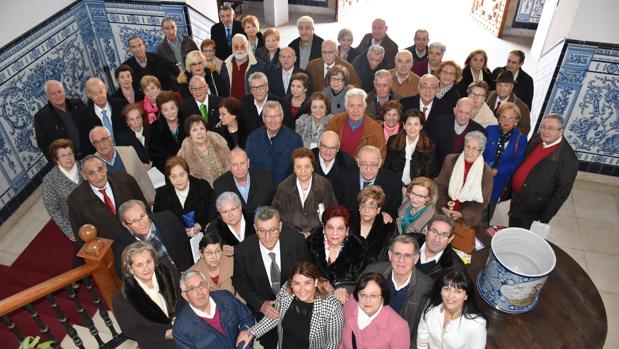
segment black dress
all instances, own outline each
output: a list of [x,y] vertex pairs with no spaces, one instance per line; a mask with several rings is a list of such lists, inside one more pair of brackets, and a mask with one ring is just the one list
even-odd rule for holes
[[[398,234],[397,228],[394,222],[388,223],[388,224],[384,222],[382,214],[378,214],[375,219],[368,235],[364,240],[367,242],[367,251],[365,255],[367,265],[377,262],[384,261],[388,261],[388,250],[391,242]],[[360,230],[360,216],[358,212],[355,213],[351,225],[351,233],[356,235],[363,239]]]
[[282,349],[309,349],[309,343],[310,327],[314,303],[306,303],[294,297],[289,307],[282,320],[283,333],[282,344]]
[[200,224],[203,230],[211,220],[215,218],[216,212],[214,203],[215,201],[213,190],[207,181],[193,177],[189,174],[189,191],[183,207],[180,202],[173,186],[169,182],[164,186],[157,189],[154,203],[153,212],[159,212],[169,210],[175,214],[181,223],[185,223],[182,215],[194,210],[195,218],[195,222]]
[[151,124],[151,140],[149,150],[150,158],[154,166],[158,168],[163,174],[165,161],[170,157],[177,154],[183,141],[186,136],[179,118],[176,135],[172,133],[167,124],[165,117],[161,116],[155,123]]

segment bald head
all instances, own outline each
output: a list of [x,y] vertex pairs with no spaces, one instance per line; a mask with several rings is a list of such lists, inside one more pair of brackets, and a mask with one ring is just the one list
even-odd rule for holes
[[107,101],[107,87],[100,78],[94,77],[87,80],[86,85],[86,93],[89,99],[91,99],[97,106],[101,108],[105,108]]
[[385,20],[378,18],[372,22],[372,35],[375,41],[381,41],[385,38],[387,30],[387,26]]
[[330,163],[335,157],[339,151],[340,141],[339,137],[337,133],[329,130],[330,131],[324,131],[320,139],[319,148],[319,154],[325,163]]
[[330,65],[334,63],[336,59],[337,55],[337,45],[335,41],[331,40],[325,40],[322,44],[321,48],[322,58],[325,64]]
[[296,61],[296,55],[295,50],[289,47],[285,47],[280,49],[279,57],[279,61],[283,69],[283,70],[287,70],[291,69],[294,65]]
[[466,126],[469,122],[473,116],[473,112],[474,104],[473,100],[467,97],[464,97],[459,99],[454,110],[455,120],[458,125],[462,126]]

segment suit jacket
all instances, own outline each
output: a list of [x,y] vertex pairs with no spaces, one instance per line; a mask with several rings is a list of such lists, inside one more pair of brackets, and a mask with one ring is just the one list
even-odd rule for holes
[[[97,230],[97,236],[113,240],[117,239],[118,235],[122,233],[125,229],[115,215],[114,216],[109,208],[92,190],[90,185],[87,181],[83,181],[69,196],[67,200],[69,209],[69,220],[77,241],[78,249],[84,244],[79,237],[79,229],[85,224],[93,224]],[[129,174],[120,172],[115,173],[108,172],[108,182],[112,189],[116,210],[123,203],[129,200],[134,199],[143,201],[145,205],[148,205],[141,190],[134,178]]]
[[[378,122],[365,115],[364,117],[362,134],[359,140],[355,153],[349,155],[356,155],[359,149],[365,145],[373,145],[380,149],[381,153],[381,158],[385,160],[386,154],[386,149],[383,129]],[[345,127],[347,127],[348,114],[344,112],[333,116],[329,122],[325,130],[330,130],[337,133],[341,140],[343,136]]]
[[[288,86],[284,86],[281,66],[279,66],[274,68],[268,72],[269,93],[280,98],[284,97],[289,91],[290,85],[290,80]],[[302,69],[297,66],[294,66],[291,76],[295,74],[300,72],[310,76],[308,72]]]
[[[168,43],[166,38],[164,37],[160,43],[157,48],[157,55],[166,60],[170,64],[178,67],[176,59],[174,53],[172,49]],[[182,36],[179,34],[177,34],[177,40],[182,39],[181,44],[181,53],[182,59],[181,66],[185,66],[185,60],[188,53],[195,50],[199,50],[198,46],[195,43],[191,37],[187,36]],[[177,67],[174,77],[178,75],[179,72]]]
[[[96,153],[96,149],[91,145],[89,138],[89,133],[91,129],[97,126],[103,126],[101,119],[95,114],[95,106],[91,99],[88,103],[78,114],[77,123],[79,133],[82,157],[83,156]],[[108,103],[112,112],[109,116],[112,123],[114,138],[116,139],[123,129],[127,129],[128,127],[126,123],[122,118],[121,113],[122,110],[127,104],[126,100],[108,98]]]
[[[530,121],[530,111],[526,104],[514,93],[508,98],[508,101],[514,103],[519,107],[521,116],[517,124],[518,129],[522,132],[522,134],[528,137],[531,128]],[[494,110],[495,108],[496,101],[498,97],[495,91],[490,94],[487,98],[486,102],[490,109],[494,111],[494,113],[497,118],[499,117],[498,113]]]
[[[313,34],[312,42],[309,61],[318,58],[322,56],[321,50],[321,46],[324,40],[316,34]],[[292,48],[295,52],[297,58],[295,64],[296,67],[300,67],[300,45],[301,41],[300,37],[298,37],[288,44],[288,47]]]
[[[208,112],[207,127],[208,130],[214,130],[216,125],[220,122],[219,111],[219,103],[224,99],[220,97],[213,95],[207,95],[207,108]],[[192,97],[186,99],[181,103],[178,116],[180,121],[180,125],[184,128],[184,121],[190,116],[195,114],[202,115],[195,99]]]
[[[242,97],[240,101],[241,103],[241,116],[239,121],[244,124],[243,125],[248,135],[249,134],[256,129],[264,125],[262,118],[257,109],[254,103],[254,97],[250,94],[249,94]],[[282,100],[273,94],[269,93],[267,97],[267,101],[276,101],[280,103],[284,112],[284,124],[289,124],[290,122],[286,116],[286,108]],[[292,129],[294,129],[294,121],[293,125]]]
[[[444,101],[435,97],[433,100],[431,109],[429,111],[426,115],[428,115],[424,124],[424,130],[432,139],[432,131],[434,125],[441,116],[447,115],[453,113],[453,109]],[[415,109],[423,111],[420,107],[420,97],[417,93],[417,95],[400,99],[400,102],[404,111],[411,109]]]
[[[446,156],[449,154],[453,153],[453,139],[455,135],[454,127],[455,117],[452,115],[444,115],[439,117],[437,122],[434,125],[435,132],[429,135],[435,146],[435,170],[441,169]],[[486,136],[486,130],[480,125],[471,119],[463,132],[465,135],[472,131],[480,131]],[[457,149],[457,153],[463,152],[463,148]]]
[[510,140],[505,148],[498,165],[495,161],[500,137],[502,132],[499,125],[492,125],[485,128],[488,134],[487,139],[487,144],[483,154],[485,162],[492,168],[497,169],[497,173],[494,177],[493,191],[491,197],[491,202],[498,202],[503,191],[507,186],[512,175],[521,162],[527,147],[527,139],[515,126],[510,133]]
[[[376,91],[371,91],[373,92],[368,93],[366,100],[367,105],[366,110],[367,115],[373,119],[378,120],[384,120],[383,116],[384,112],[381,105],[377,107],[377,98]],[[395,100],[399,100],[402,98],[392,90],[390,90],[388,96],[388,101]]]
[[170,157],[176,155],[180,149],[182,142],[186,137],[183,125],[179,118],[177,131],[178,133],[178,141],[176,140],[167,124],[165,117],[161,117],[151,125],[151,142],[149,152],[150,159],[152,160],[154,166],[158,168],[163,174],[165,161]]
[[[267,273],[269,266],[265,266],[262,260],[259,244],[260,243],[257,235],[251,235],[235,247],[234,268],[233,284],[238,293],[243,297],[258,319],[262,319],[263,315],[260,311],[260,307],[264,301],[276,299],[276,295],[273,291]],[[285,226],[280,233],[279,239],[281,258],[280,273],[280,281],[285,282],[288,278],[291,270],[294,264],[301,261],[310,261],[309,253],[304,239],[302,235]]]
[[[424,274],[432,278],[435,282],[440,275],[441,275],[441,271],[453,267],[457,268],[462,271],[468,274],[467,268],[454,250],[450,244],[448,244],[445,249],[441,257],[433,267]],[[426,239],[426,235],[422,234],[410,234],[413,238],[417,239],[420,247],[425,243]],[[418,269],[421,263],[421,259],[419,259],[417,263],[415,268]]]
[[[239,244],[239,241],[225,222],[221,219],[221,215],[219,215],[210,223],[205,232],[207,234],[211,233],[215,233],[221,236],[224,245],[235,246]],[[244,238],[255,234],[255,229],[253,223],[254,216],[253,213],[250,213],[243,209],[242,213],[245,221],[245,225]]]
[[70,239],[75,239],[69,218],[67,199],[71,193],[83,180],[81,175],[79,175],[79,164],[78,166],[78,184],[69,179],[60,169],[59,166],[55,166],[47,173],[43,179],[42,192],[42,198],[45,207],[50,216],[66,236]]
[[373,82],[376,71],[383,69],[388,69],[386,59],[385,57],[378,66],[374,69],[370,68],[368,59],[366,53],[362,53],[353,60],[352,65],[360,79],[361,83],[358,87],[363,89],[368,93],[374,90]]
[[172,86],[171,72],[176,71],[176,75],[178,75],[178,69],[175,64],[168,62],[162,57],[156,54],[147,52],[147,64],[144,69],[137,61],[134,56],[131,57],[121,64],[128,64],[133,70],[133,87],[135,91],[141,90],[140,85],[140,81],[144,75],[152,75],[158,78],[161,84],[162,90],[170,90]]
[[[521,99],[527,106],[529,110],[531,109],[533,96],[534,96],[534,85],[532,77],[527,73],[524,70],[520,69],[516,78],[514,86],[513,93]],[[495,69],[492,73],[492,79],[495,81],[500,73],[506,70],[506,67],[500,67]]]
[[203,230],[216,215],[215,202],[215,197],[212,189],[207,181],[189,175],[189,191],[184,206],[182,206],[175,191],[174,187],[169,183],[164,186],[157,189],[154,203],[153,212],[163,212],[168,210],[175,214],[178,220],[185,225],[183,214],[194,211],[195,222],[200,224]]
[[[341,172],[336,179],[336,185],[334,185],[336,197],[339,203],[347,207],[352,212],[358,211],[358,205],[357,196],[360,191],[360,175],[358,166],[350,170]],[[387,212],[395,219],[397,216],[397,210],[402,201],[402,190],[401,181],[395,173],[385,168],[381,168],[378,173],[373,184],[380,186],[385,193],[385,202],[382,207],[382,212]]]
[[456,105],[458,101],[461,97],[467,96],[469,95],[461,95],[456,85],[453,85],[450,89],[450,90],[446,92],[440,100],[444,101],[448,106],[452,110]]
[[[205,73],[204,78],[208,86],[208,90],[209,96],[213,96],[228,97],[230,93],[228,89],[220,75],[221,67],[219,70],[211,70],[208,68],[204,68]],[[176,88],[181,97],[182,100],[193,99],[193,97],[189,89],[189,82],[193,76],[192,72],[185,71],[175,79],[177,83]],[[216,67],[212,68],[216,69]]]
[[143,164],[138,157],[135,151],[132,147],[122,146],[115,147],[116,151],[123,163],[127,173],[134,177],[146,199],[150,208],[155,200],[155,189],[151,180]]
[[[49,162],[52,162],[52,157],[49,153],[49,146],[55,139],[70,139],[67,128],[61,117],[57,112],[55,107],[49,102],[34,115],[34,128],[37,145]],[[67,111],[71,113],[74,124],[78,131],[79,137],[79,125],[78,121],[79,111],[84,107],[84,103],[78,99],[66,99],[66,103]],[[81,159],[81,151],[76,154],[76,159]],[[74,144],[77,152],[82,144]]]
[[[216,50],[215,54],[219,59],[224,60],[229,57],[232,53],[231,43],[226,40],[226,33],[224,25],[220,21],[211,27],[211,39],[215,41],[216,45]],[[233,19],[231,38],[236,34],[245,34],[241,22]]]
[[243,205],[243,208],[249,212],[254,212],[260,207],[270,205],[274,196],[276,187],[274,183],[272,174],[267,170],[255,167],[249,168],[250,186],[247,203],[243,198],[236,186],[235,181],[230,171],[225,173],[215,180],[214,185],[214,191],[215,197],[217,197],[227,190],[235,193],[239,196]]
[[130,128],[126,128],[121,131],[118,136],[116,140],[116,145],[121,146],[131,146],[136,152],[141,162],[147,164],[151,163],[149,155],[149,150],[151,142],[151,125],[143,125],[143,134],[145,141],[144,145],[139,141],[135,134]]
[[[311,87],[312,91],[321,91],[330,84],[325,80],[324,65],[324,61],[321,57],[310,61],[306,69],[311,80]],[[336,57],[334,64],[344,66],[349,71],[350,79],[349,83],[357,86],[361,86],[361,81],[354,67],[348,62],[343,60],[339,57]]]
[[[395,57],[399,49],[397,44],[386,34],[385,37],[380,44],[385,50],[385,53],[383,61],[385,62],[386,69],[391,69],[395,67]],[[367,33],[362,39],[358,47],[356,48],[359,52],[364,53],[368,50],[371,45],[372,41],[372,33]]]
[[319,156],[319,148],[315,148],[311,150],[314,155],[314,171],[315,173],[327,178],[331,183],[333,188],[335,188],[336,182],[337,177],[341,172],[353,169],[357,167],[357,165],[353,157],[346,153],[339,150],[333,161],[334,162],[328,174],[325,174],[320,164]]
[[[462,70],[462,77],[456,86],[461,96],[468,96],[467,90],[470,83],[473,82],[473,78],[472,73],[470,67],[466,66]],[[488,91],[495,91],[495,83],[492,77],[490,70],[486,68],[482,70],[483,80],[488,83],[489,89]]]

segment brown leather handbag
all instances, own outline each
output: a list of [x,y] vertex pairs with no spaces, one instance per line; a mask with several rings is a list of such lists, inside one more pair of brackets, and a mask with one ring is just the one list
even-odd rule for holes
[[455,232],[453,240],[451,242],[452,247],[456,249],[460,250],[470,255],[474,251],[475,245],[475,235],[476,231],[475,228],[464,223],[460,220],[457,220],[455,226]]

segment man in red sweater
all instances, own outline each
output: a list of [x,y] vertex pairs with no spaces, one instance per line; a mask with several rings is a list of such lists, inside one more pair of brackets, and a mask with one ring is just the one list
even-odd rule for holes
[[539,134],[533,137],[529,143],[523,161],[512,177],[512,197],[509,215],[509,226],[529,229],[533,221],[539,221],[547,224],[557,212],[570,194],[578,169],[579,162],[572,148],[563,136],[564,126],[564,119],[560,115],[550,114],[544,117],[539,128]]

